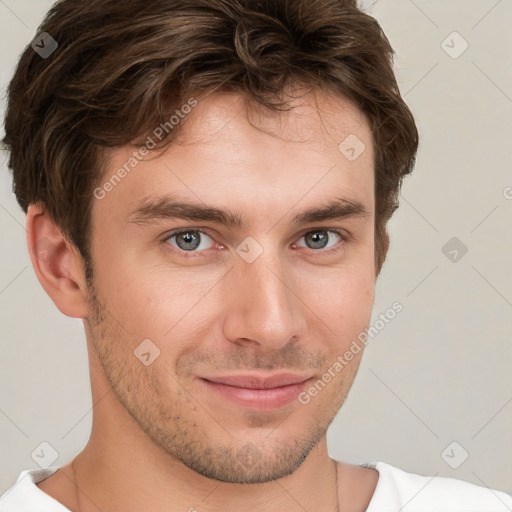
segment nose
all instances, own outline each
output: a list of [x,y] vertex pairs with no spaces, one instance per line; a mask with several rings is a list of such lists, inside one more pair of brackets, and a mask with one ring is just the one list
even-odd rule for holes
[[296,286],[290,272],[287,272],[278,256],[270,257],[265,251],[255,262],[249,263],[239,259],[227,278],[226,287],[229,298],[226,302],[224,333],[226,339],[240,346],[252,347],[263,353],[275,351],[304,337],[306,325],[303,300],[300,289]]

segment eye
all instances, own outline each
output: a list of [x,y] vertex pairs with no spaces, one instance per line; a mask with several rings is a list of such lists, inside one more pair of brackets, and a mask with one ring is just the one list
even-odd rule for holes
[[198,230],[188,229],[173,233],[165,239],[170,245],[182,251],[191,252],[199,252],[213,247],[214,245],[212,238],[208,236],[205,232]]
[[[199,229],[184,229],[168,234],[164,240],[165,243],[173,247],[175,251],[183,256],[192,255],[207,251],[214,248],[223,249],[224,247],[216,242],[206,233]],[[308,232],[301,237],[299,243],[293,245],[315,250],[315,252],[328,253],[339,250],[336,247],[340,241],[345,241],[349,238],[337,230],[321,229],[316,229]],[[305,239],[305,245],[301,242]]]
[[[307,233],[300,239],[304,239],[306,244],[305,247],[311,249],[329,249],[338,243],[340,241],[344,239],[343,235],[337,231],[332,230],[318,229],[319,230],[314,230]],[[298,245],[303,247],[305,246],[299,243]]]

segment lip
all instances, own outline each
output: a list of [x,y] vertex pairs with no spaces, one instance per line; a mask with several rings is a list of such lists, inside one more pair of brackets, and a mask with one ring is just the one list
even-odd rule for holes
[[281,373],[272,375],[252,374],[200,377],[201,381],[212,391],[234,403],[245,408],[263,411],[274,410],[283,407],[296,399],[311,377],[303,375],[288,373]]

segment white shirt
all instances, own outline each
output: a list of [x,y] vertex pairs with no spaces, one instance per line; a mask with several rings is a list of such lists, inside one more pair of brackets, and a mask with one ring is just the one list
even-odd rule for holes
[[[512,512],[512,495],[451,478],[439,477],[427,477],[403,471],[383,462],[371,462],[360,465],[376,469],[379,473],[379,479],[374,493],[366,512]],[[13,486],[0,497],[0,512],[71,512],[67,508],[34,485],[47,478],[57,471],[59,467],[51,467],[47,469],[26,470],[22,472]]]

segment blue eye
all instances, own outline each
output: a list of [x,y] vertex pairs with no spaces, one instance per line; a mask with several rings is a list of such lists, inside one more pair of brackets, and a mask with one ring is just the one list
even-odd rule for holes
[[[182,229],[178,231],[170,234],[165,238],[164,242],[174,248],[173,251],[184,257],[193,257],[214,248],[223,249],[224,247],[213,240],[210,236],[200,229]],[[294,248],[298,246],[312,250],[320,255],[324,253],[330,253],[337,250],[336,247],[340,241],[347,241],[347,236],[336,230],[320,229],[311,230],[300,237],[299,242],[293,245]],[[301,241],[305,239],[305,244]],[[200,256],[206,256],[204,253]]]
[[[183,230],[179,232],[171,234],[167,239],[172,246],[183,251],[192,252],[199,252],[195,250],[203,250],[211,248],[213,240],[207,234],[202,231],[189,229],[190,230]],[[210,246],[208,246],[208,240],[210,240]]]
[[[307,233],[300,239],[306,239],[306,248],[313,249],[328,249],[334,246],[338,242],[343,239],[342,235],[339,232],[330,230],[318,229],[320,230],[314,230]],[[336,235],[334,239],[331,243],[332,235]],[[304,247],[303,245],[300,246]]]

